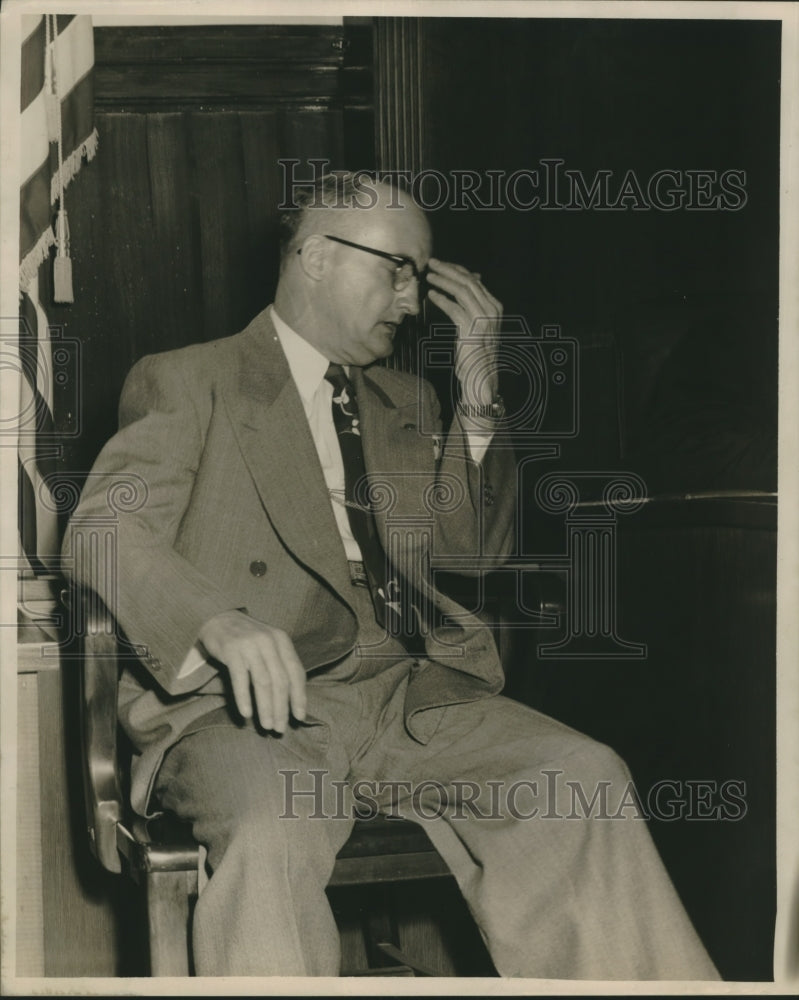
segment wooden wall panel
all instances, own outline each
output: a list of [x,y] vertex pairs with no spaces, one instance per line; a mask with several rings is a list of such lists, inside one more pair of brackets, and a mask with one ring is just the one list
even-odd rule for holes
[[279,255],[274,228],[274,214],[283,197],[282,172],[268,168],[278,161],[283,142],[279,129],[282,114],[276,110],[259,112],[239,112],[239,121],[244,188],[247,210],[247,251],[244,264],[247,285],[260,302],[269,296],[278,267]]
[[96,122],[100,139],[99,153],[70,187],[68,202],[72,239],[75,305],[51,307],[51,319],[80,344],[82,371],[69,385],[57,387],[56,416],[65,430],[76,396],[82,409],[81,434],[64,440],[59,472],[80,484],[104,442],[116,428],[118,400],[124,378],[134,362],[143,355],[235,333],[271,300],[276,285],[278,208],[283,196],[281,158],[298,159],[297,179],[310,177],[309,159],[325,159],[333,170],[347,167],[350,141],[360,169],[374,167],[370,26],[290,26],[187,28],[96,29]]
[[[428,148],[425,139],[425,114],[430,108],[425,91],[422,64],[425,40],[424,23],[417,18],[375,18],[374,37],[376,92],[375,123],[378,168],[382,171],[409,171],[412,176],[417,175],[427,163]],[[394,369],[416,371],[418,367],[418,342],[426,330],[431,311],[437,314],[437,322],[449,322],[448,318],[433,308],[427,300],[423,300],[420,316],[407,318],[396,340],[393,354],[385,363]],[[441,399],[444,421],[448,422],[452,414],[448,405],[449,392],[444,391],[446,379],[440,384],[432,379]],[[438,226],[435,218],[431,218],[434,240]]]
[[195,200],[199,221],[199,238],[201,270],[195,277],[197,291],[203,303],[201,340],[211,340],[240,328],[250,317],[242,314],[241,263],[246,256],[247,209],[244,193],[244,177],[238,116],[225,113],[190,114],[188,122],[188,155],[192,171],[191,198]]
[[[217,25],[180,28],[106,28],[95,31],[96,103],[99,108],[122,108],[132,110],[201,106],[207,109],[238,108],[248,105],[272,106],[276,103],[317,108],[340,102],[344,90],[353,103],[365,104],[369,102],[371,73],[371,50],[360,40],[369,35],[362,27],[314,25],[258,26]],[[341,82],[346,74],[346,88]]]
[[[103,254],[96,259],[96,270],[104,274],[104,292],[108,297],[103,304],[108,311],[109,325],[102,330],[103,341],[113,346],[117,367],[128,361],[132,362],[141,352],[140,338],[147,325],[151,302],[147,282],[158,265],[153,243],[147,140],[147,123],[144,117],[115,115],[97,124],[102,128],[101,141],[105,158],[116,165],[114,172],[100,169],[100,216],[93,221],[101,238],[99,248]],[[72,215],[82,212],[82,202],[74,198]]]
[[152,245],[158,249],[158,266],[148,274],[149,293],[146,297],[151,303],[152,329],[137,354],[147,350],[157,350],[167,331],[186,331],[185,336],[202,329],[202,298],[194,294],[194,276],[199,270],[201,259],[199,240],[199,209],[196,196],[192,193],[191,163],[182,153],[187,146],[189,124],[185,112],[145,116],[151,210],[150,221]]
[[377,106],[377,140],[380,169],[420,171],[428,153],[426,146],[424,128],[424,113],[432,109],[426,100],[422,62],[426,32],[424,22],[417,18],[376,18],[375,23],[375,54]]

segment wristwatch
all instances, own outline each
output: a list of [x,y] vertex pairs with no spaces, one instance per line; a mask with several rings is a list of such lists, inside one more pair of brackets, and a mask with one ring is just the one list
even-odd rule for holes
[[457,409],[460,414],[469,417],[477,417],[493,419],[502,419],[506,413],[505,403],[501,395],[496,393],[491,403],[478,405],[465,403],[461,401],[457,401]]

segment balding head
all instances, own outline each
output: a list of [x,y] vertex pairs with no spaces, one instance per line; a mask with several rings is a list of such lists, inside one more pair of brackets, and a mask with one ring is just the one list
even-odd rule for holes
[[368,229],[375,216],[384,213],[410,213],[424,221],[424,213],[408,194],[386,183],[377,181],[362,173],[338,172],[324,175],[318,182],[295,196],[295,208],[283,213],[280,218],[281,252],[281,270],[295,256],[306,236],[314,233],[331,234],[353,239]]

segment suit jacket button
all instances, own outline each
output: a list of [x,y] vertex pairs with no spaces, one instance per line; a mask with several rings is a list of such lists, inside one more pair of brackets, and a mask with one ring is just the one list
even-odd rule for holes
[[267,566],[265,562],[261,560],[255,560],[250,563],[249,570],[254,577],[262,577],[266,574]]
[[152,670],[156,671],[160,670],[161,666],[161,660],[155,657],[150,657],[149,661],[149,665]]

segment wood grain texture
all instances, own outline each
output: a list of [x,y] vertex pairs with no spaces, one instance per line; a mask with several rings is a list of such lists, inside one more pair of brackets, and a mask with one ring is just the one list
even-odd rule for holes
[[150,339],[143,349],[157,351],[164,330],[185,331],[184,337],[202,330],[202,297],[194,294],[195,278],[201,267],[201,248],[199,242],[199,225],[198,196],[193,180],[193,164],[184,152],[187,148],[190,125],[189,116],[183,112],[144,116],[150,198],[150,226],[157,267],[148,271],[147,279],[153,311],[149,332]]
[[222,25],[181,26],[104,27],[95,31],[95,61],[97,66],[119,65],[143,65],[152,68],[162,64],[204,62],[252,67],[270,63],[293,65],[341,65],[344,27],[339,25]]
[[18,749],[16,905],[16,973],[18,977],[44,975],[44,920],[42,898],[42,875],[39,736],[38,679],[36,673],[26,673],[18,677],[18,708],[17,727]]
[[[427,162],[427,151],[424,128],[425,103],[427,99],[422,72],[425,32],[418,18],[385,17],[374,20],[375,84],[375,122],[377,167],[379,171],[405,171],[411,178],[419,174]],[[425,300],[419,317],[408,317],[395,343],[394,353],[386,363],[395,370],[417,371],[417,343],[426,327],[426,317],[429,307]]]
[[39,729],[42,889],[43,911],[44,971],[45,976],[79,976],[114,975],[117,969],[114,893],[122,886],[99,870],[88,851],[87,836],[83,834],[79,780],[79,761],[74,739],[78,729],[65,731],[65,719],[69,717],[62,693],[62,678],[57,672],[48,671],[39,675]]
[[150,970],[152,976],[189,976],[189,890],[193,875],[187,872],[169,872],[148,875],[146,884],[150,962]]
[[96,106],[130,111],[197,107],[237,109],[247,106],[273,107],[279,103],[293,108],[339,106],[344,102],[366,109],[371,105],[371,53],[367,44],[368,28],[363,26],[241,26],[226,25],[179,28],[106,28],[95,31]]

